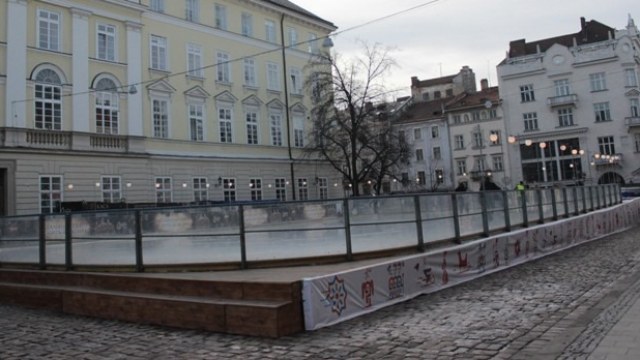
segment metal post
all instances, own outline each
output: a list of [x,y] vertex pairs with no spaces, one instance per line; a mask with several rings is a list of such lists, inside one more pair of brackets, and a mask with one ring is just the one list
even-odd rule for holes
[[244,206],[240,204],[238,208],[239,214],[239,230],[240,234],[241,268],[243,269],[247,269],[246,240],[245,226],[244,215]]
[[577,190],[575,186],[572,189],[573,195],[574,211],[574,215],[579,215],[579,209],[577,195]]
[[569,212],[570,214],[569,206],[567,196],[567,188],[563,188],[563,196],[564,208],[565,212],[564,213],[564,217],[567,218],[570,216]]
[[66,213],[65,215],[65,264],[66,270],[73,270],[72,255],[72,219],[70,213]]
[[591,186],[588,187],[589,200],[590,204],[589,211],[594,211],[594,204],[593,191],[593,187]]
[[452,204],[453,217],[454,229],[454,242],[458,244],[461,243],[460,226],[459,212],[457,198],[458,200],[457,194],[453,193],[451,194]]
[[505,230],[507,232],[511,231],[510,216],[510,211],[508,199],[507,191],[502,191],[503,209],[504,212]]
[[489,235],[488,211],[487,206],[486,191],[481,191],[480,194],[480,198],[482,215],[483,231],[482,236],[484,237],[488,237]]
[[609,198],[609,205],[612,206],[613,206],[615,202],[614,203],[613,188],[614,185],[609,184],[608,186]]
[[46,224],[45,215],[42,213],[39,217],[39,229],[38,227],[39,233],[39,268],[42,270],[46,268]]
[[343,198],[343,211],[345,231],[346,251],[346,256],[348,261],[351,261],[353,259],[352,248],[351,236],[350,227],[350,222],[349,203],[347,198]]
[[538,208],[539,216],[538,224],[540,224],[544,223],[544,210],[543,206],[544,206],[542,199],[542,189],[536,189],[536,196],[538,204]]
[[422,252],[425,250],[424,238],[422,224],[422,219],[420,203],[420,198],[417,194],[414,197],[414,206],[415,212],[416,226],[418,245],[418,250]]
[[141,211],[137,209],[134,214],[135,222],[135,248],[136,270],[138,272],[144,272],[143,258],[142,235],[142,230]]
[[587,202],[586,191],[584,187],[585,186],[581,186],[582,197],[583,203],[583,209],[582,213],[586,213],[588,212],[587,207]]
[[600,195],[601,187],[599,186],[598,185],[595,189],[595,198],[597,202],[597,209],[600,209],[601,207],[601,202]]
[[556,193],[555,189],[554,188],[550,188],[551,192],[552,210],[552,218],[554,221],[558,220],[557,204]]
[[528,218],[527,207],[526,194],[526,190],[524,191],[520,191],[522,212],[523,223],[523,227],[528,227]]

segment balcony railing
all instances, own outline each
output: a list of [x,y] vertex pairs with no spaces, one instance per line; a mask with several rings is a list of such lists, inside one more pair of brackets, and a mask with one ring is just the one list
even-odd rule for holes
[[549,97],[547,100],[547,104],[551,107],[558,107],[563,106],[574,105],[578,102],[578,98],[576,94],[569,94],[567,95],[557,96],[553,97]]
[[630,117],[626,117],[625,120],[625,125],[629,127],[635,127],[640,126],[640,116],[634,116]]
[[594,158],[594,165],[597,166],[607,166],[616,165],[620,164],[623,160],[623,154],[619,153],[615,154],[605,155],[600,155],[598,158]]
[[44,148],[67,149],[71,148],[71,142],[72,138],[71,133],[67,132],[46,130],[35,130],[31,129],[26,131],[26,143],[33,147]]
[[90,145],[93,150],[123,151],[123,152],[127,150],[128,141],[126,136],[100,134],[91,135],[90,140]]

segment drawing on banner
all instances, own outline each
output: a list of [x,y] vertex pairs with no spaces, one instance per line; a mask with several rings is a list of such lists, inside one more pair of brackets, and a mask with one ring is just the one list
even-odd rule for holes
[[335,313],[340,317],[342,313],[346,308],[347,304],[347,293],[344,281],[344,279],[341,279],[336,275],[328,284],[324,301],[326,306],[331,306],[331,311]]
[[[509,264],[509,258],[510,260],[509,251],[508,240],[509,239],[505,238],[506,244],[503,248],[504,260],[504,266],[508,266]],[[496,239],[496,243],[498,240],[499,239]]]
[[374,293],[374,281],[370,275],[372,269],[368,268],[365,272],[365,279],[361,285],[361,296],[363,301],[364,301],[365,306],[363,307],[367,308],[372,306],[372,300]]
[[444,251],[443,253],[442,266],[441,264],[442,270],[442,275],[441,282],[443,286],[448,283],[447,261],[446,259],[447,255],[447,251]]
[[458,272],[461,273],[465,272],[469,270],[468,255],[469,254],[465,252],[463,257],[461,249],[458,252]]
[[519,236],[515,241],[513,247],[514,245],[514,250],[515,258],[517,258],[520,256],[521,250],[521,244]]
[[392,299],[400,297],[404,295],[404,269],[405,265],[404,261],[391,263],[387,268],[388,276],[389,274],[388,283],[389,299]]
[[435,276],[432,270],[432,268],[427,266],[427,259],[425,256],[422,260],[423,264],[421,265],[423,266],[422,271],[420,263],[416,263],[414,269],[418,274],[417,279],[419,280],[419,284],[423,287],[426,287],[435,283]]
[[478,260],[477,258],[478,269],[479,273],[483,273],[485,271],[486,263],[486,244],[487,243],[483,242],[478,245]]
[[498,268],[500,265],[500,256],[498,248],[498,241],[497,237],[494,241],[493,248],[493,260],[494,268]]

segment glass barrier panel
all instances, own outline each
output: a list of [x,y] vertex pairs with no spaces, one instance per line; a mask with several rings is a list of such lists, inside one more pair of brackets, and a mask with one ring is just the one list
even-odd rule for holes
[[405,222],[410,222],[415,221],[415,210],[414,199],[411,195],[404,197],[381,197],[359,198],[349,199],[350,221],[351,225],[378,223]]
[[229,234],[239,234],[240,229],[239,206],[220,206],[216,207],[178,208],[168,209],[145,210],[141,212],[142,231],[145,236],[174,236]]
[[483,230],[482,217],[482,207],[480,193],[478,192],[466,192],[464,193],[457,193],[458,210],[458,214],[460,230],[460,234],[462,237],[481,234]]
[[530,224],[540,220],[539,207],[537,192],[534,188],[530,190],[525,190],[525,194],[527,207],[527,219]]
[[380,222],[367,225],[356,225],[351,227],[351,235],[352,249],[353,253],[359,253],[382,250],[411,247],[417,247],[418,243],[417,236],[417,227],[415,221],[403,223],[386,223]]
[[[53,214],[51,215],[45,215],[45,255],[47,264],[58,265],[65,265],[65,214]],[[81,234],[84,230],[80,228],[75,231]]]
[[248,261],[280,260],[319,257],[337,255],[346,255],[346,250],[345,229],[312,230],[295,230],[287,231],[246,233],[246,248]]
[[513,191],[511,190],[506,192],[507,199],[508,203],[510,223],[512,227],[517,226],[522,226],[524,221],[523,222],[522,205],[522,196],[520,191]]
[[217,236],[184,236],[164,237],[144,236],[142,243],[142,252],[144,265],[169,265],[208,264],[232,262],[241,262],[240,235],[219,235]]
[[506,224],[505,220],[504,203],[504,193],[500,191],[486,191],[485,194],[489,230],[492,231],[500,229],[504,229]]
[[244,222],[246,231],[278,231],[316,229],[331,228],[340,227],[344,228],[344,223],[343,200],[327,201],[303,203],[250,204],[244,206]]
[[135,211],[126,211],[104,212],[95,212],[71,214],[72,228],[72,264],[77,265],[135,265]]
[[8,217],[0,218],[0,263],[39,263],[39,216],[22,216],[20,217]]

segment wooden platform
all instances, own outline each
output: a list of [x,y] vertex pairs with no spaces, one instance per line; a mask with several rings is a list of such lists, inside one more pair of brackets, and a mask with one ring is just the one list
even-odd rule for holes
[[274,338],[304,331],[301,292],[301,283],[299,279],[273,282],[267,280],[253,281],[239,278],[230,280],[210,279],[203,275],[194,276],[187,273],[173,277],[161,274],[120,274],[0,269],[0,302],[32,307],[44,308],[71,314],[191,329]]

